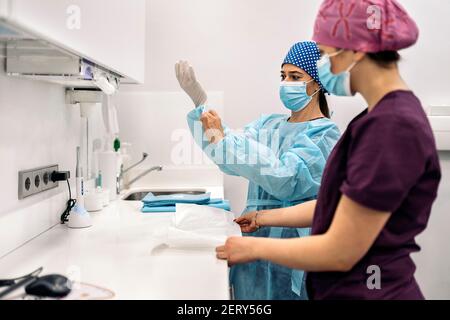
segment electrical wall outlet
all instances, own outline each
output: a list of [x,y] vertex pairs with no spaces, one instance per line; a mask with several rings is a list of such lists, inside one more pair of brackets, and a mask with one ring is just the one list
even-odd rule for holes
[[31,170],[20,171],[19,174],[18,196],[19,200],[23,199],[36,194],[58,187],[60,183],[51,181],[51,176],[53,172],[58,171],[58,165],[53,165],[51,166],[38,168]]

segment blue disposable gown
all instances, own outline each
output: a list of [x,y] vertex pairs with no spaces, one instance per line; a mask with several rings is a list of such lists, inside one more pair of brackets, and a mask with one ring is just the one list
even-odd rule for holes
[[[219,144],[210,144],[204,136],[199,118],[207,107],[200,106],[189,113],[187,118],[190,129],[197,143],[225,174],[244,177],[249,180],[247,203],[245,212],[291,206],[315,199],[318,193],[323,171],[328,157],[340,136],[339,128],[330,120],[325,118],[301,123],[288,123],[288,115],[266,115],[246,126],[243,133],[235,133],[224,125],[225,137]],[[232,267],[230,277],[236,299],[274,300],[281,299],[307,299],[304,284],[305,275],[303,271],[290,269],[267,261],[257,261]],[[247,236],[278,238],[295,238],[309,235],[310,229],[265,227]]]

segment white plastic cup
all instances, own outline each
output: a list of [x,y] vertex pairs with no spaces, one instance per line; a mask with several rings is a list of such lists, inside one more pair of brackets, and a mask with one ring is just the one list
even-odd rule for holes
[[85,209],[89,212],[97,212],[102,210],[103,208],[103,195],[104,194],[93,191],[95,192],[88,193],[85,197],[84,202]]

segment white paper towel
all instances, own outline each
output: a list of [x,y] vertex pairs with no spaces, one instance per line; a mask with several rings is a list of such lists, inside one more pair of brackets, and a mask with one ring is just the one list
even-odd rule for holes
[[119,134],[119,127],[116,107],[113,101],[113,98],[109,95],[107,95],[102,107],[103,118],[106,131],[110,136],[115,136]]
[[117,169],[120,155],[118,153],[110,151],[111,152],[103,152],[98,154],[98,165],[99,169],[102,173],[102,188],[110,190],[110,201],[117,199],[117,176],[118,174]]
[[239,225],[234,222],[235,217],[233,213],[217,208],[206,206],[187,204],[177,204],[172,226],[168,228],[166,236],[162,242],[172,248],[214,248],[225,243],[226,239],[231,236],[242,236]]

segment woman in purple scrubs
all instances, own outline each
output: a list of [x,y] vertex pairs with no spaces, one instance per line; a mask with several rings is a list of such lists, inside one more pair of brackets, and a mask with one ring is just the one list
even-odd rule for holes
[[237,220],[244,232],[251,232],[261,227],[312,227],[312,236],[299,239],[229,238],[224,246],[217,248],[217,257],[227,259],[230,265],[259,260],[268,260],[276,264],[308,271],[307,286],[310,299],[424,299],[414,276],[415,266],[409,254],[421,250],[414,240],[426,227],[441,177],[438,155],[432,131],[421,103],[400,76],[397,64],[400,57],[397,51],[414,45],[418,37],[417,26],[404,9],[394,0],[339,1],[328,0],[323,3],[316,21],[314,40],[318,43],[323,55],[319,67],[321,81],[329,92],[343,96],[351,96],[358,92],[365,98],[368,108],[354,119],[328,159],[318,199],[295,207],[249,213]]

